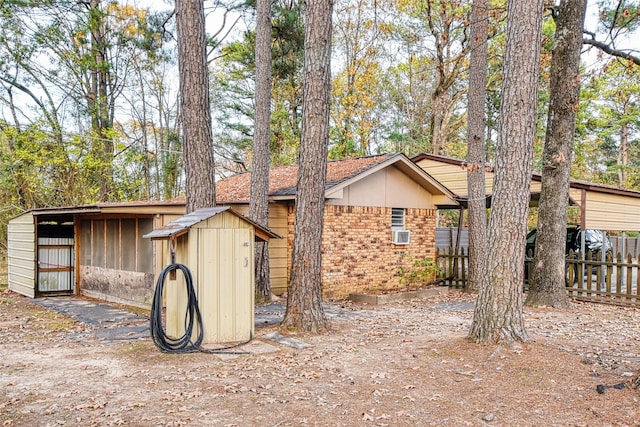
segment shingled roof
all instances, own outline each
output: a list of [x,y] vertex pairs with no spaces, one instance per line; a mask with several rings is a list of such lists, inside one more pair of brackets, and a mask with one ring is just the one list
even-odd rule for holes
[[[366,171],[395,156],[403,156],[400,154],[385,154],[379,155],[328,161],[327,166],[327,179],[325,189],[327,190]],[[216,195],[217,203],[249,203],[251,172],[235,175],[217,182],[216,187]],[[269,178],[269,196],[274,197],[293,198],[296,193],[296,188],[298,169],[297,165],[271,168]]]

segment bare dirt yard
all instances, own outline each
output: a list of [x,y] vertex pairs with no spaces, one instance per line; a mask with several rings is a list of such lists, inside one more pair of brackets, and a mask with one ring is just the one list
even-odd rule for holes
[[[0,292],[0,426],[399,426],[640,426],[640,391],[632,389],[606,389],[602,395],[595,390],[599,384],[612,385],[626,381],[640,368],[640,311],[636,309],[576,302],[569,310],[525,308],[526,327],[532,341],[511,347],[474,345],[465,340],[473,315],[474,297],[451,291],[447,295],[374,306],[345,303],[326,306],[334,332],[323,335],[294,335],[295,339],[310,345],[300,349],[266,338],[278,330],[275,324],[257,327],[255,340],[240,349],[246,354],[168,354],[160,352],[149,337],[107,340],[99,332],[114,325],[92,325],[70,318],[7,290]],[[128,325],[144,324],[144,312],[138,320],[127,319]]]

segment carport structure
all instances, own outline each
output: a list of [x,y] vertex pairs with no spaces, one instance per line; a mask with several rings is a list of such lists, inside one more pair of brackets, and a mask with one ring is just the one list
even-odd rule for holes
[[[569,203],[580,208],[580,225],[582,229],[592,229],[610,231],[640,231],[640,191],[623,189],[616,187],[576,180],[570,180]],[[467,186],[467,176],[466,161],[444,156],[423,153],[412,158],[414,162],[456,195],[462,206],[466,206],[466,202],[469,197]],[[531,206],[537,206],[541,189],[541,174],[533,172],[531,183]],[[490,207],[494,175],[492,166],[485,169],[487,206]]]
[[161,255],[164,248],[141,236],[167,224],[185,213],[184,200],[176,201],[107,203],[70,207],[36,209],[28,211],[10,220],[8,227],[8,282],[10,290],[31,297],[66,294],[78,294],[143,307],[149,307],[153,294],[154,275],[161,267],[158,263],[166,258]]

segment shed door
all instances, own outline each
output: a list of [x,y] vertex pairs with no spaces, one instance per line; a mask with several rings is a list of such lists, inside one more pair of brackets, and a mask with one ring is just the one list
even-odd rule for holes
[[74,288],[75,278],[74,270],[75,260],[75,254],[73,232],[72,226],[59,226],[52,230],[47,227],[38,226],[38,293],[72,293]]

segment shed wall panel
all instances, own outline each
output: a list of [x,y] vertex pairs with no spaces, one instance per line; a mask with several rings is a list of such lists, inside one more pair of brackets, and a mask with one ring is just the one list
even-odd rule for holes
[[9,221],[7,232],[8,259],[7,257],[8,269],[8,287],[13,291],[31,297],[35,297],[36,285],[36,268],[35,264],[36,256],[36,238],[34,218],[32,213],[26,213]]
[[[175,276],[169,275],[164,286],[164,296],[166,304],[166,331],[169,336],[175,338],[182,336],[185,330],[185,319],[187,303],[187,295],[184,277],[180,271],[177,271]],[[176,244],[176,255],[175,262],[187,265],[191,264],[188,258],[189,250],[189,241],[186,234],[178,238]],[[193,241],[193,249],[197,248],[197,243]],[[171,259],[167,259],[165,264],[169,264]],[[167,249],[166,256],[170,256]]]
[[638,198],[615,194],[599,193],[587,191],[586,196],[585,227],[588,229],[596,229],[612,231],[640,231],[640,214],[638,210]]
[[[252,243],[253,236],[250,229],[237,227],[217,229],[205,228],[197,230],[198,252],[197,250],[198,261],[193,261],[197,291],[204,327],[204,343],[212,343],[240,341],[249,339],[253,329],[253,277],[254,273]],[[228,224],[237,222],[227,217],[223,222]],[[189,236],[190,241],[196,234],[191,232]],[[193,260],[193,251],[189,256]]]
[[[233,218],[223,218],[218,221],[204,221],[193,226],[187,234],[179,239],[176,254],[176,262],[185,264],[191,271],[203,323],[204,344],[244,341],[250,338],[254,330],[254,288],[253,243],[254,235],[252,225],[241,219],[236,228],[217,228],[221,225],[237,223]],[[167,288],[167,331],[171,336],[180,337],[184,332],[184,314],[187,300],[183,277],[178,272],[175,283],[170,282]]]

